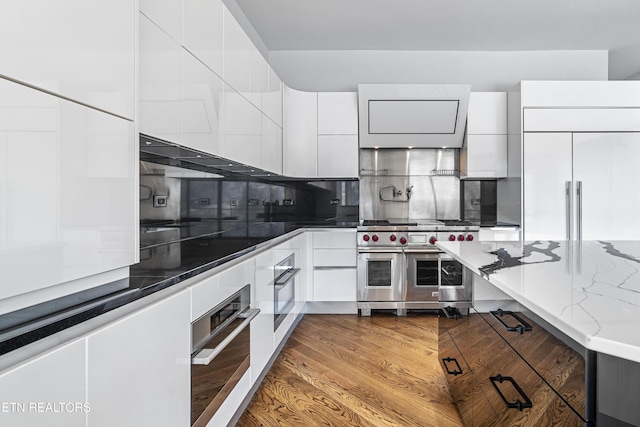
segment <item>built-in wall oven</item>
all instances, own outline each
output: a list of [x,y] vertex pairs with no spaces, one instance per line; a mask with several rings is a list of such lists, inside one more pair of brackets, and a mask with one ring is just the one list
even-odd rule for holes
[[295,304],[295,276],[299,273],[300,269],[295,267],[295,254],[292,253],[274,266],[274,332],[280,326],[288,314],[293,308]]
[[191,424],[195,427],[206,426],[223,402],[250,367],[250,322],[261,310],[250,308],[251,296],[250,284],[247,285],[192,323],[191,395]]
[[404,280],[404,262],[402,250],[384,249],[362,249],[358,251],[357,271],[358,289],[358,300],[367,301],[404,301],[404,288],[403,284]]

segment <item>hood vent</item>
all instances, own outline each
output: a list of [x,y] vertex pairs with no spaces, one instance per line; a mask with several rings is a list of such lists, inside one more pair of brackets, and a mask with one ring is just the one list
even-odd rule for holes
[[463,143],[471,85],[407,84],[362,84],[358,86],[359,110],[359,128],[360,148],[460,148]]

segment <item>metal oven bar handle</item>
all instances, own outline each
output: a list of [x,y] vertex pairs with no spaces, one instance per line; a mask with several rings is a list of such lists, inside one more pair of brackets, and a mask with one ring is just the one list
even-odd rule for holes
[[400,248],[381,248],[377,249],[369,248],[358,248],[358,253],[366,254],[367,253],[401,253],[404,251]]
[[240,316],[246,319],[236,327],[233,332],[222,341],[213,349],[203,349],[191,358],[191,364],[198,365],[207,365],[233,341],[250,323],[260,312],[260,309],[250,309],[240,315]]
[[290,282],[301,270],[300,268],[291,268],[281,275],[274,281],[274,285],[277,286],[283,286]]

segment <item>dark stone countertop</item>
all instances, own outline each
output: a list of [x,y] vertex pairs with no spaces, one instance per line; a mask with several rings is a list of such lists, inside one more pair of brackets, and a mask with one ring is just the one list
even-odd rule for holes
[[[146,224],[141,227],[140,263],[130,266],[129,287],[64,310],[38,318],[30,319],[22,324],[0,331],[0,356],[73,326],[172,286],[254,251],[262,244],[296,230],[303,228],[354,228],[358,225],[357,221],[313,221],[248,223],[241,227],[235,220],[225,223],[220,221],[215,224],[192,223],[151,225]],[[160,234],[175,227],[179,232],[172,232],[170,238],[164,241]],[[156,234],[155,241],[143,238],[147,234]]]

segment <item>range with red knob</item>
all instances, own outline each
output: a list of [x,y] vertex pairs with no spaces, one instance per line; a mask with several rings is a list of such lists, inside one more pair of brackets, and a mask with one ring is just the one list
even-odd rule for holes
[[468,236],[467,234],[466,240],[469,241],[473,241],[474,239],[473,235],[469,234]]
[[400,239],[400,243],[403,245],[405,245],[407,243],[407,239],[405,237],[401,237]]
[[465,240],[465,236],[463,234],[459,234],[461,235],[458,235],[457,240],[459,241],[463,241]]
[[375,235],[372,236],[372,240],[375,242],[377,242],[379,239],[378,235],[373,234]]
[[434,245],[436,243],[437,239],[435,236],[431,236],[429,239],[429,243],[432,245]]
[[449,241],[454,241],[456,240],[456,236],[452,234],[450,235],[449,236]]
[[370,236],[368,234],[364,234],[363,236],[363,240],[366,242],[368,242],[370,240]]
[[393,233],[390,237],[389,236],[390,241],[395,242],[397,238]]

